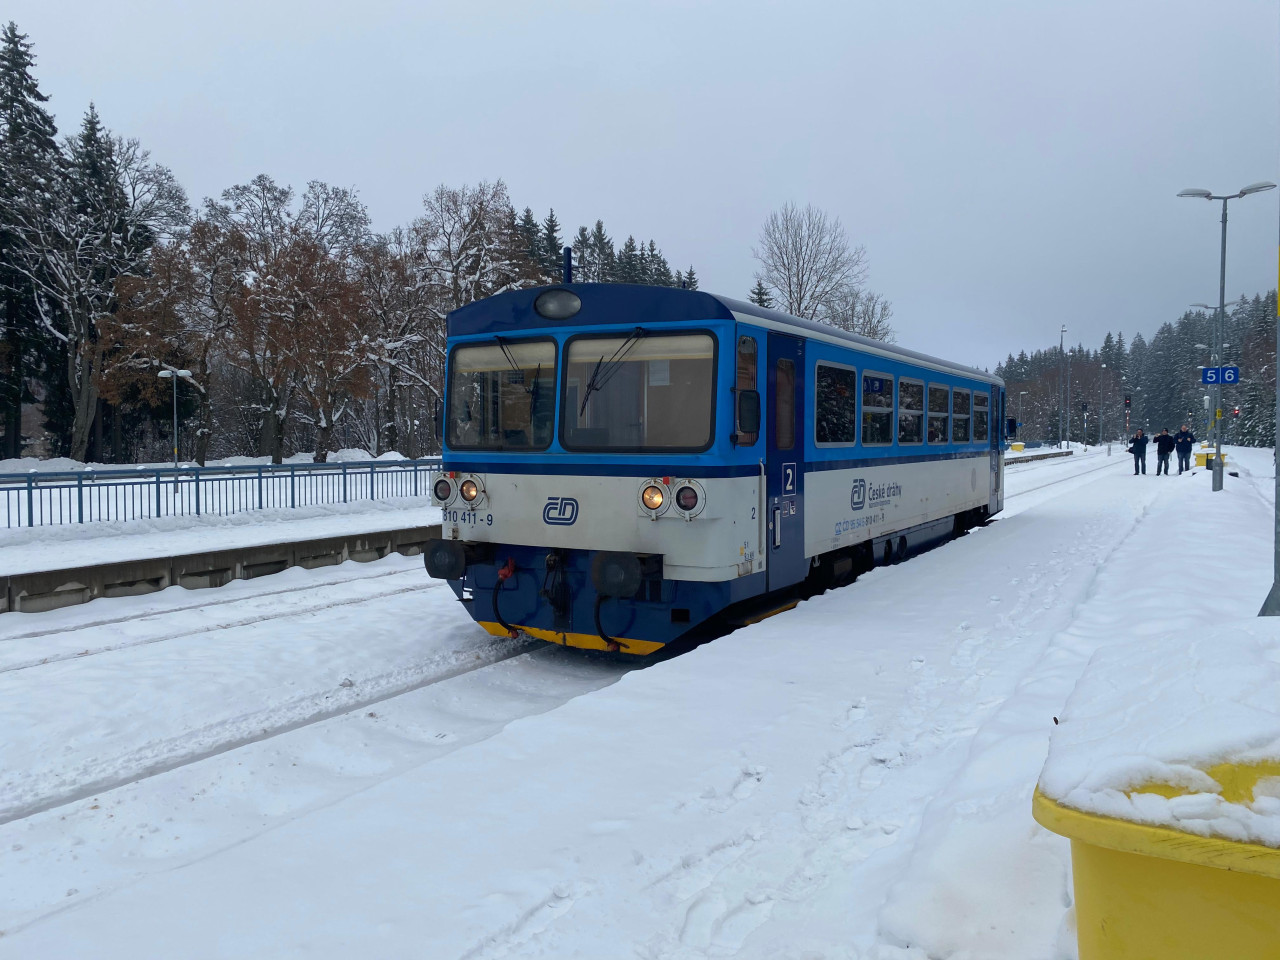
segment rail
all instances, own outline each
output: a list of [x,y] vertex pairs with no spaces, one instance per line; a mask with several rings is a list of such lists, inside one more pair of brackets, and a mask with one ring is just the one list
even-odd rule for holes
[[0,474],[0,485],[6,529],[80,523],[134,521],[173,516],[229,515],[243,512],[430,495],[430,472],[440,466],[439,457],[413,460],[235,466],[142,467]]

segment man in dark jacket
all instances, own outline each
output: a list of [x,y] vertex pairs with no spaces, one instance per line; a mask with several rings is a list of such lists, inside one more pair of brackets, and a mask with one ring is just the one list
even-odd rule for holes
[[1134,455],[1134,474],[1138,475],[1140,471],[1144,476],[1146,471],[1146,450],[1149,440],[1142,429],[1138,429],[1136,433],[1130,440],[1129,452]]
[[1190,430],[1188,424],[1183,424],[1181,430],[1174,437],[1179,463],[1179,475],[1190,469],[1190,458],[1193,445],[1197,440]]
[[1167,428],[1164,428],[1156,438],[1157,455],[1158,459],[1157,476],[1163,471],[1165,476],[1169,476],[1169,464],[1172,453],[1175,447],[1174,437],[1170,436]]

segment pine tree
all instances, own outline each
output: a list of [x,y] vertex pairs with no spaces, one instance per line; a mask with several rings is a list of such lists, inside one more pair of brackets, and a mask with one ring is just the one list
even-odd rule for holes
[[598,282],[612,282],[615,278],[615,256],[613,242],[604,229],[602,221],[598,219],[591,232],[588,247],[590,252],[591,268],[594,280]]
[[749,294],[749,301],[763,308],[772,308],[774,303],[771,293],[764,284],[762,279],[757,277],[756,282]]
[[670,287],[673,281],[669,264],[653,240],[649,240],[648,247],[649,282],[655,285]]
[[573,240],[573,273],[575,282],[588,282],[597,279],[593,276],[590,255],[590,235],[585,227],[579,227],[578,231]]
[[681,289],[685,288],[685,279],[683,271],[677,270],[672,281],[674,286]]
[[562,271],[563,243],[560,234],[560,225],[552,208],[542,223],[543,272],[548,281],[555,282],[561,278]]
[[42,357],[52,360],[51,374],[56,383],[63,383],[61,343],[48,335],[39,318],[31,283],[17,270],[17,261],[31,251],[24,251],[22,237],[5,227],[17,207],[39,210],[42,197],[48,196],[59,173],[60,161],[54,121],[42,104],[48,101],[31,72],[35,63],[31,45],[11,21],[0,36],[0,235],[0,298],[4,298],[0,321],[3,326],[3,339],[0,343],[0,425],[5,430],[0,456],[19,457],[22,451],[21,416],[23,400],[29,395],[28,382],[41,366]]
[[691,264],[686,271],[684,277],[684,287],[690,290],[698,290],[698,281],[693,267]]
[[519,239],[520,248],[532,266],[532,273],[540,280],[542,275],[543,252],[541,228],[530,207],[526,206],[517,223],[516,228]]
[[639,257],[638,246],[633,236],[629,236],[617,253],[616,282],[627,283],[639,283]]

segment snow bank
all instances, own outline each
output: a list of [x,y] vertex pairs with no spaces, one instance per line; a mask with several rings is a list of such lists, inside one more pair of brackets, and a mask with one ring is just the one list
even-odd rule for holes
[[[1071,695],[1051,739],[1049,756],[1038,786],[1046,796],[1070,808],[1134,822],[1174,828],[1182,832],[1280,848],[1280,776],[1266,774],[1280,770],[1280,623],[1269,619],[1255,619],[1208,631],[1161,637],[1100,650],[1093,658]],[[1264,768],[1252,795],[1234,795],[1209,772],[1218,764]],[[1153,785],[1167,785],[1174,797],[1145,791]]]

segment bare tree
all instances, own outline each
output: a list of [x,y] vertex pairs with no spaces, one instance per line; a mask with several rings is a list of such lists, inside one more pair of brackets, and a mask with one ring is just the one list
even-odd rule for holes
[[849,290],[859,288],[867,275],[866,251],[861,245],[851,246],[840,220],[810,205],[802,209],[789,202],[779,211],[772,211],[762,227],[758,246],[751,251],[762,267],[756,277],[774,292],[777,305],[782,310],[805,319],[814,320]]
[[[439,354],[443,347],[443,331],[432,308],[432,297],[422,270],[417,268],[409,237],[403,229],[397,228],[388,234],[377,237],[362,252],[363,309],[367,316],[367,347],[376,385],[370,409],[374,424],[370,435],[377,453],[398,449],[400,441],[400,407],[407,392],[411,397],[417,386],[436,391],[439,363],[421,361]],[[412,427],[413,416],[405,416],[406,426]]]
[[244,283],[238,268],[244,257],[243,235],[236,230],[225,230],[205,217],[198,217],[182,238],[153,246],[140,276],[121,277],[117,282],[118,310],[102,327],[106,354],[103,375],[103,396],[115,404],[134,391],[143,401],[154,404],[161,383],[152,374],[161,367],[190,367],[195,374],[190,383],[199,401],[194,460],[205,465],[213,429],[213,381],[222,366],[215,361],[226,348],[234,317],[234,306],[244,295]]
[[841,291],[833,301],[825,307],[819,317],[822,322],[861,336],[890,343],[896,342],[896,333],[890,321],[893,315],[892,305],[883,295],[855,287]]

